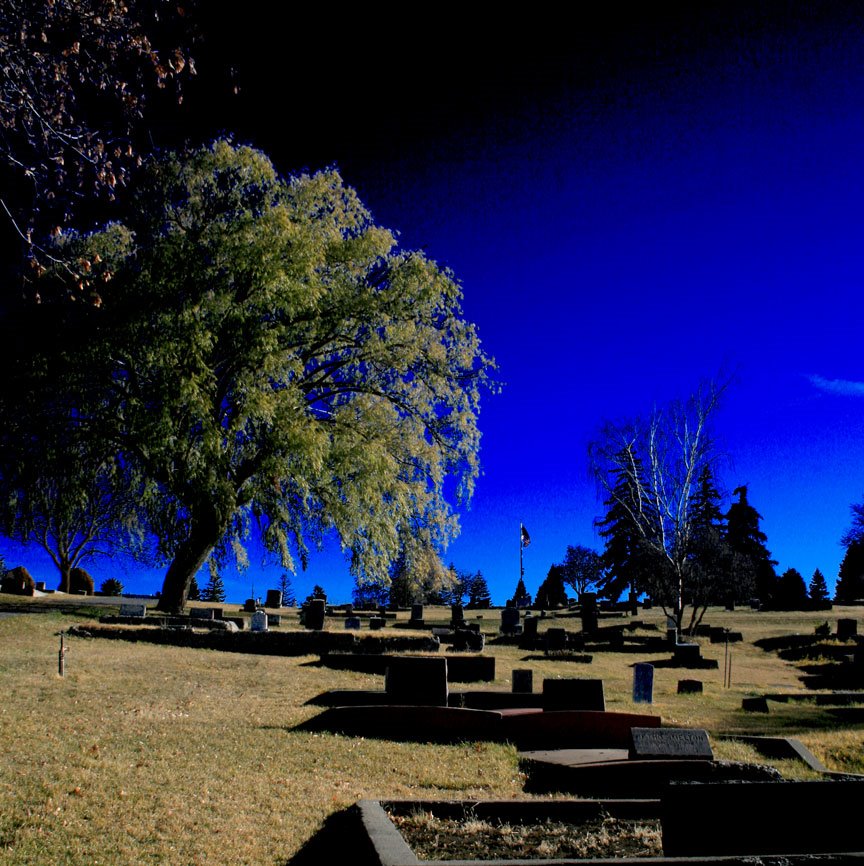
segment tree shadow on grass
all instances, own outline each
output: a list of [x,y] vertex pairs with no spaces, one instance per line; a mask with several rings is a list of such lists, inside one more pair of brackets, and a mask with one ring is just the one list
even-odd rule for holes
[[354,866],[370,866],[378,863],[374,849],[363,826],[359,808],[355,805],[329,816],[318,830],[285,865],[288,866],[321,866],[321,864],[333,864],[350,863]]

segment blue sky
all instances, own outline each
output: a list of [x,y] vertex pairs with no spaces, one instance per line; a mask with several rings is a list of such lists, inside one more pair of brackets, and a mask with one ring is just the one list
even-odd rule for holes
[[[390,117],[381,134],[339,138],[337,123],[296,154],[282,145],[277,122],[257,128],[249,121],[255,102],[237,116],[242,136],[269,152],[283,171],[336,164],[381,224],[398,230],[406,248],[420,248],[453,271],[464,287],[466,316],[477,324],[484,346],[498,361],[503,391],[485,400],[481,415],[483,472],[459,538],[443,556],[461,569],[484,571],[497,603],[510,596],[518,578],[518,529],[523,521],[533,537],[525,556],[526,584],[532,593],[571,543],[601,548],[592,521],[603,513],[587,470],[586,448],[605,421],[631,417],[692,392],[705,378],[731,379],[714,431],[725,456],[722,480],[727,491],[746,482],[779,570],[795,566],[808,580],[818,566],[833,585],[851,503],[864,499],[864,367],[861,348],[864,271],[864,28],[837,3],[811,15],[800,4],[755,4],[768,10],[755,22],[732,5],[743,21],[725,20],[716,38],[707,20],[672,13],[641,36],[632,26],[619,39],[613,18],[601,22],[597,45],[589,25],[569,47],[561,38],[548,58],[536,43],[524,78],[492,47],[470,62],[456,52],[457,81],[411,70],[389,104],[375,108]],[[336,601],[349,599],[351,585],[340,559],[331,549],[292,579],[299,597],[321,583]],[[250,574],[228,578],[229,598],[243,601],[253,585],[258,596],[278,580],[279,568],[260,569],[254,550]],[[128,587],[150,592],[162,584],[159,572],[126,575]],[[97,581],[114,573],[114,566],[92,562]],[[28,552],[24,558],[39,579],[38,556]]]

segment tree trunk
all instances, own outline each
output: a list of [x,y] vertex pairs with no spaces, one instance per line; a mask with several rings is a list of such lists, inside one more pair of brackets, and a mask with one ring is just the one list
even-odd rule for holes
[[185,607],[192,579],[198,572],[214,548],[221,540],[227,528],[227,520],[220,518],[213,510],[208,508],[206,513],[195,518],[188,538],[180,544],[166,574],[157,609],[164,612],[174,614],[181,613]]
[[67,558],[62,557],[59,563],[58,567],[61,577],[60,584],[58,588],[60,592],[69,593],[71,586],[71,564]]

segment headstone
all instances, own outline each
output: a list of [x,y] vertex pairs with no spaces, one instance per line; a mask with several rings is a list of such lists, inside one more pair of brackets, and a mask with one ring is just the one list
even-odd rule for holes
[[644,610],[651,610],[653,607],[653,601],[650,597],[646,597],[642,602],[642,606]]
[[579,598],[580,606],[580,613],[582,629],[584,633],[592,633],[598,629],[598,613],[596,593],[587,592],[580,594]]
[[537,638],[539,622],[539,618],[535,616],[530,617],[526,617],[523,622],[523,636],[526,638]]
[[545,648],[546,652],[562,651],[566,649],[567,643],[567,634],[565,628],[548,628],[545,634]]
[[361,626],[361,620],[357,617],[350,616],[345,618],[344,623],[345,629],[355,630],[359,630]]
[[267,614],[263,611],[255,611],[252,615],[250,623],[251,632],[264,632],[268,630],[268,619]]
[[565,679],[543,679],[543,710],[590,710],[605,711],[605,699],[602,679],[563,678]]
[[633,690],[633,699],[634,703],[653,703],[653,692],[654,670],[653,665],[646,663],[636,663],[634,667]]
[[706,731],[702,729],[670,728],[653,728],[633,727],[631,731],[631,744],[629,754],[630,760],[647,759],[698,759],[713,760],[713,754]]
[[215,607],[210,609],[213,611],[213,620],[222,620],[224,611],[222,607]]
[[751,598],[749,602],[751,609],[758,611],[761,607],[761,600],[757,598]]
[[683,679],[678,681],[677,688],[677,694],[703,694],[703,685],[702,681],[690,679]]
[[385,622],[384,618],[379,616],[380,617],[370,617],[369,624],[370,630],[379,630],[383,628]]
[[145,603],[138,604],[126,603],[120,605],[120,617],[145,617],[147,611]]
[[677,646],[678,640],[678,633],[676,627],[671,629],[667,629],[666,634],[666,639],[667,643],[673,647]]
[[501,612],[501,625],[500,629],[503,634],[511,634],[515,633],[516,626],[520,623],[520,614],[518,608],[514,607],[505,607]]
[[424,620],[424,608],[423,604],[412,604],[410,621],[413,623],[418,623],[422,624]]
[[267,592],[264,606],[267,608],[279,609],[282,605],[282,591],[278,589],[269,589]]
[[725,607],[727,611],[735,611],[735,604],[734,600],[730,600],[726,603]]
[[214,616],[213,609],[209,608],[196,608],[194,607],[189,609],[189,614],[190,618],[204,620],[213,620]]
[[349,603],[344,605],[344,609],[345,615],[349,617],[353,615],[354,611],[354,605]]
[[846,640],[854,638],[857,636],[857,620],[849,618],[843,618],[837,620],[837,639],[842,640]]
[[752,712],[767,713],[769,712],[767,700],[764,696],[755,696],[751,697],[746,697],[742,699],[742,710],[746,712]]
[[326,607],[325,599],[311,599],[306,608],[304,622],[306,628],[312,630],[322,630],[324,626]]
[[35,581],[35,588],[37,591],[44,592],[46,591],[46,581]]
[[628,595],[628,608],[631,615],[638,615],[638,611],[639,607],[638,602],[638,597],[636,593],[631,590]]
[[458,629],[455,634],[453,642],[453,649],[459,651],[482,652],[485,646],[485,635],[479,632],[467,629]]
[[513,669],[512,674],[512,693],[529,694],[533,692],[533,670],[529,669]]
[[673,629],[677,630],[678,622],[676,617],[672,616],[666,616],[666,627],[667,631]]
[[253,598],[248,598],[245,602],[243,607],[243,611],[253,613],[257,610],[257,600]]
[[701,659],[701,649],[699,643],[680,643],[675,645],[674,656],[675,661],[685,665],[698,663]]
[[268,628],[272,628],[277,627],[281,625],[281,614],[271,614],[267,613],[266,616],[267,620]]
[[385,675],[385,691],[392,704],[447,706],[449,692],[447,681],[447,658],[434,658],[403,656],[393,656],[389,660]]
[[462,604],[455,604],[451,606],[451,621],[454,625],[458,625],[464,623],[464,610]]

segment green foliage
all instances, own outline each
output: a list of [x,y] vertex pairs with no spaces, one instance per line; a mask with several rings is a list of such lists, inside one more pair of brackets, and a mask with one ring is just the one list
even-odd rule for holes
[[508,603],[511,603],[517,607],[530,607],[532,599],[531,595],[528,592],[523,578],[520,577],[512,597]]
[[459,579],[456,572],[444,566],[437,551],[429,544],[421,543],[416,539],[410,538],[394,564],[390,584],[390,603],[398,607],[407,607],[414,603],[441,604],[458,586]]
[[726,540],[733,550],[743,558],[743,563],[748,564],[754,575],[756,594],[765,605],[770,605],[777,591],[777,579],[774,568],[776,564],[766,546],[767,538],[758,525],[762,517],[747,500],[747,485],[742,485],[732,492],[739,495],[739,501],[732,504],[726,516],[727,523]]
[[197,581],[197,577],[193,575],[190,585],[188,595],[188,600],[192,601],[196,601],[201,599],[201,595],[199,586]]
[[487,581],[480,570],[472,574],[468,573],[462,573],[461,578],[463,592],[467,597],[467,607],[473,609],[486,609],[490,607],[491,603],[491,595],[489,590]]
[[217,603],[223,603],[226,599],[226,593],[223,580],[218,570],[211,568],[208,582],[200,592],[200,600],[203,601]]
[[835,600],[839,603],[849,603],[864,598],[864,539],[859,540],[852,540],[848,543],[844,557],[840,564],[835,592]]
[[828,601],[829,594],[825,577],[817,567],[814,572],[811,578],[808,595],[811,602],[819,603]]
[[[169,563],[159,607],[170,611],[183,607],[191,578],[209,557],[219,565],[231,556],[243,563],[243,543],[253,520],[259,525],[265,545],[289,572],[330,529],[339,535],[354,574],[362,580],[387,581],[391,563],[410,545],[442,548],[459,528],[453,505],[445,495],[445,480],[453,476],[459,500],[470,498],[477,471],[479,398],[490,382],[491,361],[481,350],[474,327],[461,317],[461,290],[452,276],[419,253],[398,251],[393,234],[375,225],[354,192],[332,171],[281,180],[262,153],[221,140],[184,158],[172,154],[152,163],[141,183],[123,265],[112,272],[110,303],[105,302],[88,358],[88,376],[100,376],[101,419],[127,466],[144,484],[139,499],[163,560]],[[111,234],[116,241],[123,231],[110,228],[79,240],[85,257]]]
[[556,609],[567,605],[567,597],[564,585],[565,576],[564,567],[560,565],[553,565],[538,589],[534,601],[534,607],[545,610]]
[[390,584],[386,585],[364,582],[356,585],[352,592],[352,598],[354,606],[361,609],[376,609],[382,606],[387,606],[390,601]]
[[795,568],[789,568],[779,578],[775,595],[774,606],[784,610],[800,610],[807,609],[808,598],[806,585],[802,575]]
[[282,605],[288,607],[295,607],[297,604],[296,596],[290,578],[285,572],[280,575],[279,588],[282,593]]
[[123,594],[124,588],[122,582],[115,578],[111,578],[104,580],[100,586],[100,591],[103,595],[118,596]]
[[575,592],[579,595],[602,584],[605,576],[605,569],[603,560],[597,552],[582,545],[568,545],[564,561],[562,565],[564,582],[572,587]]

